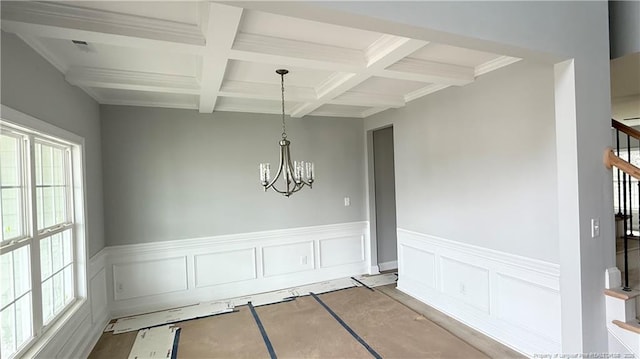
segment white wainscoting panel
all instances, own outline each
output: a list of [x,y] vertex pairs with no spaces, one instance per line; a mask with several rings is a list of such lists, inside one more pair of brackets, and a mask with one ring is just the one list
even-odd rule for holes
[[496,315],[501,320],[530,330],[543,337],[553,340],[561,337],[560,325],[548,325],[551,323],[556,323],[560,317],[560,297],[558,291],[517,278],[504,274],[500,273],[496,275],[497,299]]
[[255,279],[257,276],[255,250],[254,248],[239,250],[223,251],[198,255],[194,255],[195,265],[195,287],[203,287],[247,280]]
[[358,236],[338,238],[319,240],[319,246],[320,266],[323,268],[347,264],[361,262],[365,259],[364,246],[363,241],[365,237],[361,235]]
[[262,251],[263,275],[266,277],[304,271],[314,269],[314,241],[305,241],[307,242],[290,243],[263,247]]
[[402,229],[398,229],[399,276],[398,289],[426,303],[514,349],[530,356],[537,353],[561,353],[560,317],[559,265],[462,243]]
[[442,292],[484,312],[489,313],[489,271],[481,267],[467,264],[451,258],[440,256],[440,275],[442,286]]
[[425,250],[416,248],[399,242],[398,247],[399,258],[404,258],[398,264],[399,273],[413,282],[418,283],[430,288],[436,288],[436,258],[435,253]]
[[109,306],[113,318],[204,302],[253,294],[367,273],[370,263],[366,249],[368,238],[368,222],[347,223],[248,233],[140,244],[109,247],[109,261],[106,275]]
[[187,290],[187,271],[186,256],[168,258],[146,261],[118,264],[113,264],[113,273],[115,285],[115,300],[134,298],[186,290]]

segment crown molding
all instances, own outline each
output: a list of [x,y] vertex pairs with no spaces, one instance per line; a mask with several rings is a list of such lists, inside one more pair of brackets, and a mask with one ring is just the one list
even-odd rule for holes
[[84,67],[72,67],[66,72],[65,79],[70,83],[79,86],[131,90],[168,93],[189,94],[200,94],[200,87],[196,78],[190,76],[170,75],[166,74],[98,68]]
[[512,64],[523,59],[520,58],[512,57],[508,56],[500,56],[498,57],[475,67],[475,77],[477,77],[498,69]]
[[99,42],[114,45],[128,46],[151,47],[156,48],[165,46],[167,50],[200,53],[205,44],[205,40],[197,24],[191,24],[85,8],[58,3],[24,1],[22,2],[2,2],[2,29],[6,31],[35,36],[71,40],[78,39],[89,42]]
[[408,102],[412,101],[416,99],[441,90],[446,88],[450,86],[449,85],[437,84],[432,84],[430,85],[429,85],[409,93],[404,96],[405,101]]

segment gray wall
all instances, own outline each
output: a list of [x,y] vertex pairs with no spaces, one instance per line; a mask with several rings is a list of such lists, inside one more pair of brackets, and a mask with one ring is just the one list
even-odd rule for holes
[[[299,13],[309,19],[323,20],[340,25],[354,26],[366,29],[387,29],[395,34],[433,41],[441,41],[520,57],[543,59],[555,64],[556,84],[556,94],[561,101],[556,101],[556,140],[558,171],[558,219],[560,250],[562,309],[562,346],[564,352],[607,352],[607,340],[604,299],[602,295],[605,268],[615,265],[615,250],[611,177],[611,171],[604,168],[602,161],[602,151],[610,142],[610,113],[608,3],[603,1],[535,1],[519,2],[481,1],[375,2],[316,2],[314,11],[304,14],[301,10],[304,4],[291,4],[286,7],[271,6],[270,11],[287,14]],[[591,238],[590,222],[592,218],[600,218],[601,238]],[[640,43],[637,35],[630,34],[630,40]]]
[[373,131],[374,180],[375,186],[376,229],[377,255],[378,263],[383,263],[397,260],[397,241],[396,208],[395,181],[394,156],[394,136],[393,127],[388,127],[383,129]]
[[640,2],[636,0],[634,1],[609,1],[610,53],[612,59],[635,53],[640,52]]
[[86,183],[86,198],[88,217],[88,250],[90,257],[104,247],[102,179],[99,105],[79,88],[69,85],[59,71],[15,35],[2,32],[1,39],[1,103],[5,105],[83,137],[85,141]]
[[394,118],[396,158],[396,186],[398,227],[465,243],[556,263],[559,259],[558,222],[553,91],[553,69],[549,65],[521,62],[481,77],[472,84],[463,87],[446,89],[411,103],[403,109],[381,113],[377,117]]
[[[367,220],[364,205],[364,163],[363,124],[361,119],[344,119],[311,117],[286,121],[293,159],[314,161],[316,170],[316,181],[312,190],[305,188],[288,199],[270,190],[265,194],[259,182],[258,167],[260,162],[270,162],[273,170],[277,164],[281,129],[280,116],[256,114],[221,112],[200,115],[197,111],[118,106],[101,106],[103,144],[106,236],[108,245],[117,245],[202,237],[217,235]],[[344,207],[343,196],[350,196],[352,205]]]

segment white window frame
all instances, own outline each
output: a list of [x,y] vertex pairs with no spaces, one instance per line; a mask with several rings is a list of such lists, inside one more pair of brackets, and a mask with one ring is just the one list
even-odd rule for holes
[[[4,243],[1,252],[10,251],[31,243],[31,271],[39,274],[31,276],[32,307],[41,309],[32,311],[33,337],[30,342],[9,358],[17,358],[25,354],[29,356],[35,354],[45,347],[65,326],[86,302],[88,297],[87,274],[88,253],[87,248],[86,200],[85,193],[86,184],[84,144],[84,138],[75,134],[1,104],[0,111],[0,128],[6,125],[14,127],[20,132],[28,134],[37,134],[37,137],[51,140],[54,143],[63,144],[70,147],[71,166],[70,193],[72,203],[67,203],[67,209],[71,211],[67,215],[71,225],[55,226],[38,230],[35,218],[35,213],[27,217],[27,223],[23,223],[26,236],[10,242],[10,244]],[[39,248],[41,239],[63,231],[73,226],[73,257],[75,293],[75,299],[47,325],[43,325],[42,310],[42,284],[40,280],[40,263]],[[35,159],[27,159],[33,152],[28,149],[24,155],[25,159],[32,167],[26,171],[31,174],[31,180],[26,180],[29,184],[28,193],[36,186],[30,182],[35,178]],[[37,211],[35,204],[35,193],[27,195],[27,207],[24,211],[28,210]],[[35,140],[29,143],[35,147]]]

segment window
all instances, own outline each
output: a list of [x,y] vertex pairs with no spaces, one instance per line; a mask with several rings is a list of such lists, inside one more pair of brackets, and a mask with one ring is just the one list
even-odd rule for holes
[[78,146],[50,135],[29,130],[0,121],[0,333],[0,358],[5,359],[17,357],[31,345],[67,311],[78,297],[77,268],[77,234],[74,220],[73,151],[77,151]]

